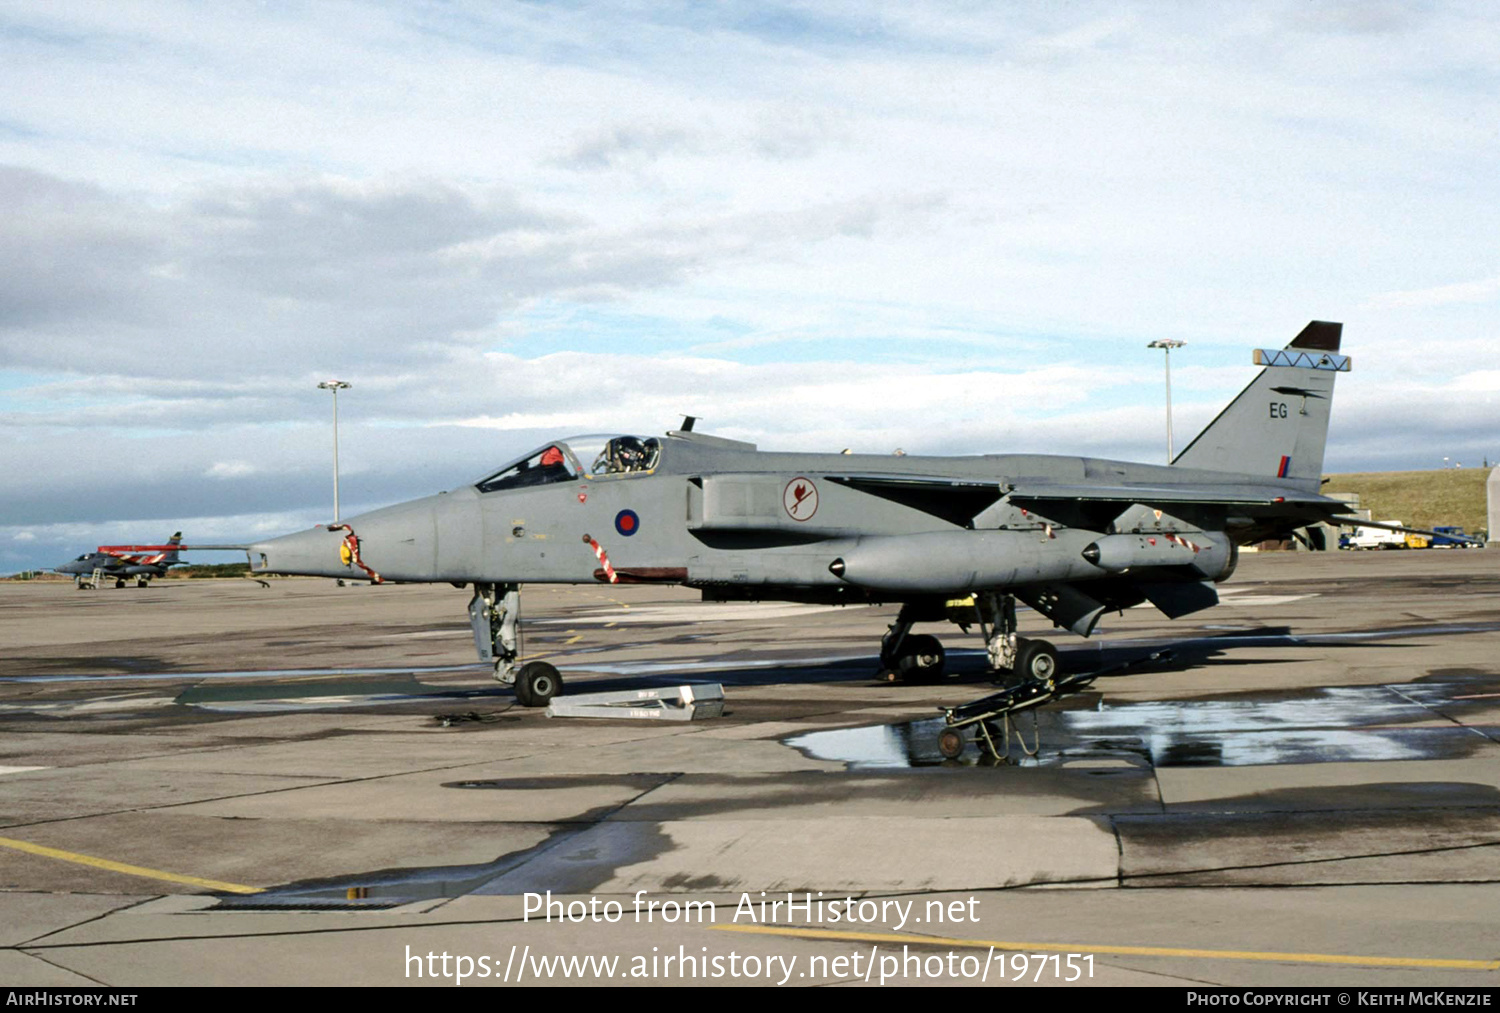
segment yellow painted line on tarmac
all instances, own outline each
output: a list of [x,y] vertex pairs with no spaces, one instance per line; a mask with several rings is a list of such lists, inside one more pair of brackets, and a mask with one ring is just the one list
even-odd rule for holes
[[581,635],[575,635],[564,641],[564,645],[570,645],[578,642],[583,639]]
[[1045,943],[955,938],[909,934],[860,932],[753,925],[713,925],[715,930],[764,935],[854,942],[899,943],[973,949],[995,949],[1009,952],[1129,955],[1336,965],[1457,969],[1491,971],[1500,969],[1500,960],[1387,957],[1377,956],[1134,946]]
[[177,874],[48,847],[14,839],[0,837],[0,846],[44,857],[102,869],[123,874],[203,887],[211,890],[241,894],[254,894],[262,892],[262,888]]

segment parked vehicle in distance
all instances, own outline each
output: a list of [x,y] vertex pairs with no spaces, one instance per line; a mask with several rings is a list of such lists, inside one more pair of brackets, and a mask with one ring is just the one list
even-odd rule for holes
[[1456,526],[1436,526],[1432,529],[1437,535],[1431,539],[1431,548],[1466,548],[1480,544],[1469,539],[1462,527]]
[[[1361,525],[1355,528],[1354,532],[1347,539],[1347,549],[1368,549],[1407,548],[1406,536],[1401,531],[1393,531]],[[1402,526],[1400,520],[1389,520],[1380,522],[1389,525]],[[1346,540],[1341,538],[1341,545]]]

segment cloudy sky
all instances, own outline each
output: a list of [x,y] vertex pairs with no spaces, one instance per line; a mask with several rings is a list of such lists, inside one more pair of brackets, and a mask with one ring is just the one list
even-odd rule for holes
[[1051,451],[1157,461],[1164,453],[1162,358],[1145,343],[1175,337],[1174,400],[1179,446],[1252,376],[1251,348],[1283,346],[1310,318],[1341,320],[1356,370],[1339,381],[1327,470],[1422,468],[1500,458],[1500,15],[1491,3],[850,3],[76,3],[0,2],[0,572],[56,564],[103,541],[235,540],[307,526],[331,516],[329,398],[315,383],[332,376],[354,384],[340,399],[344,513],[456,486],[558,433],[665,430],[692,412],[703,429],[777,448],[952,453]]

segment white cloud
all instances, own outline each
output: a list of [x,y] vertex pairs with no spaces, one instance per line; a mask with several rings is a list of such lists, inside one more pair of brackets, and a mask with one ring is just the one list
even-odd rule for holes
[[204,473],[206,477],[221,479],[240,478],[256,473],[259,469],[250,462],[242,461],[222,461],[215,463]]
[[1372,298],[1367,305],[1377,309],[1397,307],[1426,307],[1441,306],[1456,303],[1486,303],[1494,301],[1500,296],[1500,275],[1492,278],[1477,281],[1458,283],[1417,290],[1383,293]]
[[1488,369],[1464,373],[1454,379],[1452,386],[1455,391],[1472,392],[1500,393],[1500,369]]

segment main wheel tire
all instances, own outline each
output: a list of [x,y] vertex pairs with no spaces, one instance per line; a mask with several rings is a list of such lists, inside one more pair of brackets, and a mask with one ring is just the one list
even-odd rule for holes
[[957,759],[963,752],[965,745],[964,737],[958,730],[951,728],[945,728],[939,734],[937,741],[939,751],[946,759]]
[[897,669],[905,680],[915,682],[931,682],[941,678],[945,670],[945,651],[938,639],[930,635],[908,635],[901,644]]
[[1026,640],[1020,645],[1013,671],[1017,675],[1029,680],[1035,679],[1045,681],[1053,678],[1058,672],[1058,654],[1054,646],[1045,640]]
[[540,661],[527,662],[516,675],[515,691],[518,701],[525,707],[544,707],[561,691],[563,684],[562,677],[556,668],[548,663]]

